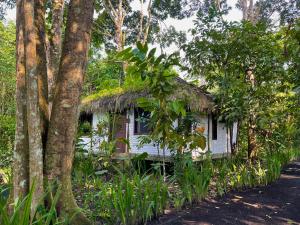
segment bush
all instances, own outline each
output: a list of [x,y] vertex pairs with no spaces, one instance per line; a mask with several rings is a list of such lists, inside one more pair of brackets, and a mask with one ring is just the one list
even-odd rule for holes
[[163,180],[163,176],[157,175],[159,176],[134,173],[130,176],[118,171],[118,174],[114,175],[113,180],[104,182],[99,178],[93,180],[88,186],[92,188],[86,192],[84,203],[84,208],[92,208],[91,216],[96,220],[100,220],[110,224],[128,224],[132,225],[145,223],[151,219],[163,213],[168,204],[168,185]]
[[0,168],[7,167],[9,166],[12,160],[12,153],[14,140],[15,130],[15,118],[11,116],[1,115],[0,116]]
[[28,194],[24,198],[20,199],[13,204],[10,213],[9,206],[10,201],[8,197],[9,193],[9,188],[5,188],[0,186],[0,224],[7,225],[33,225],[31,224],[40,225],[48,225],[52,224],[54,225],[59,224],[64,225],[62,224],[67,224],[67,219],[63,220],[59,219],[56,212],[55,206],[58,200],[59,196],[59,191],[54,197],[51,206],[46,209],[43,205],[38,206],[33,218],[31,218],[31,211],[32,197],[34,186],[33,186]]
[[261,185],[265,185],[278,179],[281,173],[282,167],[292,160],[293,160],[299,157],[300,153],[297,149],[282,149],[275,152],[264,154],[266,155],[261,156],[261,160],[253,162],[246,162],[243,160],[237,158],[233,159],[223,159],[215,163],[214,164],[214,176],[216,180],[216,186],[218,194],[222,195],[226,192],[231,189],[239,189],[247,187],[252,187]]
[[177,197],[176,201],[181,201],[182,198],[190,204],[195,201],[197,202],[202,200],[207,194],[209,185],[211,180],[213,171],[212,170],[212,166],[211,159],[206,159],[199,164],[199,165],[192,161],[190,154],[183,154],[178,156],[177,155],[177,160],[175,166],[175,179],[178,183],[180,188],[182,192],[182,197]]

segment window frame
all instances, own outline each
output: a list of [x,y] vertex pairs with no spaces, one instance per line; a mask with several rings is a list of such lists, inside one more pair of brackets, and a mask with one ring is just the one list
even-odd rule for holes
[[[150,133],[150,129],[149,126],[147,131],[141,131],[141,124],[144,123],[139,120],[140,117],[141,119],[141,114],[143,113],[147,113],[149,116],[149,118],[146,119],[150,119],[150,114],[151,113],[146,111],[141,108],[134,108],[134,116],[133,114],[134,118],[134,127],[133,131],[134,135],[148,135]],[[148,122],[147,124],[149,124]]]

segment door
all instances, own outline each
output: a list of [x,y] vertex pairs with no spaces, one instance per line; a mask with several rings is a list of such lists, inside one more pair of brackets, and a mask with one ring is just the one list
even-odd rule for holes
[[126,151],[126,127],[127,123],[126,112],[122,112],[122,113],[115,114],[114,123],[113,121],[114,131],[114,137],[116,140],[116,153],[125,153]]

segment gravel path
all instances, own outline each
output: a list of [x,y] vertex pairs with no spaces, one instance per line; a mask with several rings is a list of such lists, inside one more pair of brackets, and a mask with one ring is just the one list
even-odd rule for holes
[[212,224],[216,225],[233,224],[245,224],[249,225],[260,224],[271,224],[275,225],[286,224],[300,224],[300,161],[298,162],[294,162],[285,167],[279,180],[265,187],[254,188],[243,191],[234,191],[229,193],[222,197],[215,199],[206,200],[197,205],[179,212],[171,211],[166,215],[164,215],[157,220],[152,222],[151,225],[164,224],[174,225],[183,224],[193,225],[200,224]]

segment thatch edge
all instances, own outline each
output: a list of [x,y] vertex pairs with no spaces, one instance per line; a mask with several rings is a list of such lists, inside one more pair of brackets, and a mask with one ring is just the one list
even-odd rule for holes
[[[105,112],[119,112],[124,110],[127,108],[134,108],[137,104],[137,99],[144,97],[148,98],[152,97],[147,89],[142,90],[128,90],[123,93],[114,94],[101,97],[85,102],[81,104],[80,110],[91,113],[96,112],[104,113]],[[192,111],[198,111],[203,112],[212,111],[215,105],[213,98],[211,94],[194,85],[187,82],[181,78],[177,77],[175,79],[179,86],[177,91],[173,99],[181,99],[187,101],[189,109]]]

